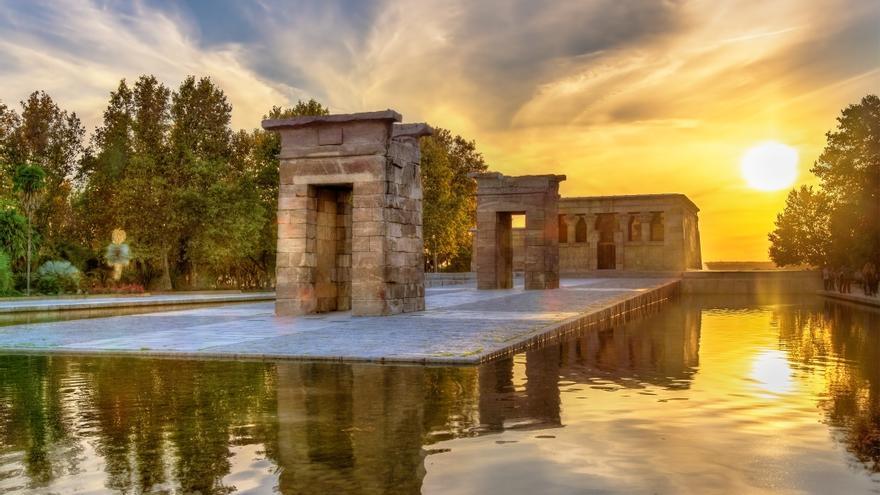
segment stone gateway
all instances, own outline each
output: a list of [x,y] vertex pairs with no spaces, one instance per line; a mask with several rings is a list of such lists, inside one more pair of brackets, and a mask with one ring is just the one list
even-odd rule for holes
[[512,219],[514,215],[525,215],[523,253],[523,265],[526,289],[550,289],[559,287],[559,249],[557,217],[559,196],[559,183],[565,179],[565,175],[541,175],[510,177],[497,173],[481,173],[470,175],[477,181],[477,228],[474,251],[477,267],[477,285],[479,289],[507,289],[513,287],[514,240],[512,236]]
[[433,132],[426,124],[396,124],[402,117],[393,110],[374,112],[303,117],[262,121],[263,129],[278,131],[281,138],[276,277],[276,314],[283,316],[351,309],[352,315],[385,315],[424,310],[424,282],[419,138]]

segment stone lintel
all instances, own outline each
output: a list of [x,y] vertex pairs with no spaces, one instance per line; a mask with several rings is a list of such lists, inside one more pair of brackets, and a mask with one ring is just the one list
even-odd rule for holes
[[407,124],[395,124],[393,127],[392,138],[404,138],[408,137],[415,138],[419,138],[425,136],[433,135],[433,129],[425,123],[409,123]]
[[498,172],[483,172],[467,174],[469,177],[485,183],[492,181],[497,181],[500,187],[544,186],[545,187],[551,187],[567,179],[565,175],[550,174],[538,175],[507,176]]
[[267,130],[275,130],[285,128],[297,128],[324,123],[341,123],[357,121],[384,120],[395,122],[399,122],[403,119],[400,113],[390,109],[381,111],[365,112],[346,114],[337,114],[318,116],[305,116],[282,119],[267,119],[262,121],[262,127]]

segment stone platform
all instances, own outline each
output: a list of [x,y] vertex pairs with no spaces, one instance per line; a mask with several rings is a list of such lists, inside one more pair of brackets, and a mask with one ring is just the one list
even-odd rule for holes
[[674,297],[679,291],[679,279],[575,279],[563,280],[559,290],[525,291],[520,288],[501,290],[477,290],[473,285],[427,289],[426,311],[379,317],[352,317],[348,312],[292,317],[275,317],[272,303],[235,304],[196,309],[59,322],[0,326],[0,352],[112,354],[214,358],[244,358],[474,364],[574,331],[616,323]]

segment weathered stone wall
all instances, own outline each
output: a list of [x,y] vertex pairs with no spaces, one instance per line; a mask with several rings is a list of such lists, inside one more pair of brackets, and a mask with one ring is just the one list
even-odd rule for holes
[[[560,243],[561,272],[571,274],[599,271],[598,254],[600,240],[599,223],[601,214],[613,218],[613,249],[615,256],[614,270],[631,271],[664,271],[675,272],[702,267],[697,214],[699,210],[686,196],[677,194],[657,195],[646,195],[570,198],[563,198],[559,205],[559,214],[563,216],[561,224],[568,229],[567,241]],[[582,219],[586,228],[586,236],[577,236],[576,228]],[[659,214],[659,229],[652,229],[652,222],[658,219]]]
[[753,271],[719,271],[705,270],[684,273],[682,280],[682,291],[686,294],[723,294],[727,295],[736,294],[774,296],[780,294],[813,294],[822,289],[822,282],[821,273],[816,271],[759,270]]
[[279,131],[281,137],[277,265],[276,314],[292,315],[351,308],[353,315],[383,315],[424,309],[424,285],[418,138],[431,132],[424,124],[394,125],[401,115],[389,111],[263,121],[263,128]]
[[[581,198],[561,198],[558,207],[558,228],[566,228],[566,233],[559,236],[560,272],[569,275],[610,274],[615,271],[628,272],[680,272],[684,270],[702,268],[697,208],[686,196],[674,194],[655,195],[616,196]],[[598,270],[599,230],[602,216],[610,216],[613,229],[611,237],[615,252],[615,264],[612,270]],[[526,229],[514,228],[511,234],[513,250],[513,270],[519,272],[525,269]],[[662,213],[662,240],[652,240],[651,221],[655,213]],[[632,227],[638,234],[635,239],[630,239],[629,231]],[[639,221],[635,226],[629,225],[633,217]]]
[[557,288],[559,284],[559,255],[557,211],[559,181],[565,180],[565,176],[551,175],[508,177],[498,173],[485,173],[472,176],[477,180],[477,230],[475,238],[475,249],[478,289],[512,288],[512,275],[515,246],[512,237],[511,214],[524,214],[526,218],[523,261],[526,289],[540,289]]

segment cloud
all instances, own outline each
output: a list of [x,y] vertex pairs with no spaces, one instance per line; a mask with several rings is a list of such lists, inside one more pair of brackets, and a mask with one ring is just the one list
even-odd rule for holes
[[[819,152],[839,110],[880,85],[880,5],[874,0],[838,0],[746,2],[728,0],[646,1],[610,0],[539,2],[524,0],[426,0],[419,2],[387,0],[259,0],[254,2],[146,0],[132,3],[61,0],[54,2],[10,2],[0,9],[0,100],[11,105],[36,89],[45,89],[67,109],[76,111],[94,127],[117,80],[151,72],[173,88],[188,74],[213,76],[233,104],[233,126],[253,128],[269,107],[315,96],[337,113],[394,108],[410,121],[424,120],[476,140],[492,167],[508,174],[565,172],[564,194],[581,195],[676,191],[698,197],[703,213],[706,245],[758,260],[766,254],[766,231],[785,196],[743,192],[737,162],[744,149],[756,141],[775,139],[799,148],[803,172]],[[730,236],[730,230],[755,240],[748,246]],[[724,258],[724,254],[706,253],[706,258]]]
[[0,68],[4,73],[0,99],[10,104],[23,99],[33,90],[46,90],[66,108],[77,112],[91,127],[97,124],[111,90],[115,88],[120,78],[134,79],[144,73],[151,73],[173,88],[188,74],[211,76],[225,91],[234,107],[233,124],[242,127],[256,127],[262,114],[273,104],[283,103],[301,94],[300,90],[284,83],[263,78],[242,63],[246,56],[243,46],[234,43],[203,49],[181,28],[186,25],[168,13],[139,4],[121,12],[95,3],[59,1],[45,4],[25,3],[10,6],[0,13],[0,29],[4,34],[0,40]]

